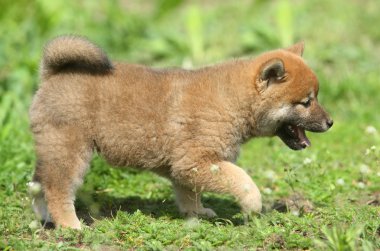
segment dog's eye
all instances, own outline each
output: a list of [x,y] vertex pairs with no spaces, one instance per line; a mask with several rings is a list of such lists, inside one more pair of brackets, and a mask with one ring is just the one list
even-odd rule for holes
[[310,98],[305,101],[299,103],[304,106],[306,108],[310,107],[311,103],[311,99]]
[[287,74],[285,74],[281,76],[276,78],[277,81],[280,82],[285,82],[287,79]]

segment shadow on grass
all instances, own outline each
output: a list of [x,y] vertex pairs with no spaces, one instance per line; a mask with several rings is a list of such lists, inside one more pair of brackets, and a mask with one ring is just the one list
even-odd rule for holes
[[[106,218],[112,218],[116,215],[118,211],[123,211],[131,214],[139,210],[144,214],[157,219],[161,217],[168,217],[174,219],[184,219],[184,216],[180,214],[174,201],[172,198],[168,199],[163,198],[153,199],[147,199],[136,196],[122,197],[115,197],[105,193],[101,194],[93,193],[83,193],[83,192],[78,195],[76,202],[76,208],[78,217],[84,221],[87,225],[91,225],[94,221],[96,219],[100,220]],[[240,207],[230,198],[224,198],[213,196],[205,196],[202,200],[204,206],[212,208],[217,213],[218,217],[215,219],[205,219],[211,222],[221,218],[226,219],[236,225],[240,225],[244,223],[242,217],[233,217],[240,213]]]
[[[100,193],[85,191],[79,191],[75,205],[78,217],[87,225],[93,224],[95,220],[110,219],[114,218],[119,211],[132,214],[139,210],[146,215],[157,219],[164,217],[171,219],[186,219],[180,214],[172,197],[166,198],[146,198],[137,196],[117,197],[107,193]],[[238,205],[231,197],[206,193],[202,198],[202,202],[205,207],[211,208],[219,215],[215,218],[203,218],[211,223],[224,222],[238,226],[244,224],[244,218]],[[298,212],[301,214],[313,212],[313,206],[310,201],[306,199],[298,192],[292,195],[275,201],[267,202],[263,209],[264,214],[268,213],[274,210],[281,213]],[[47,223],[44,228],[53,228],[54,224]]]

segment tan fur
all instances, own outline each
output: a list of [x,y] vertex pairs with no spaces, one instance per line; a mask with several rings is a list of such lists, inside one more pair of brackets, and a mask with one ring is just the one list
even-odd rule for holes
[[[57,226],[81,228],[73,205],[76,189],[81,183],[94,150],[98,151],[108,162],[116,166],[131,166],[153,171],[171,180],[176,193],[177,203],[181,212],[190,215],[204,214],[215,217],[213,210],[202,207],[199,194],[204,191],[219,192],[233,195],[246,213],[261,211],[261,196],[258,188],[246,172],[234,164],[238,155],[240,145],[252,137],[265,136],[274,136],[282,120],[291,114],[300,117],[301,121],[316,120],[321,132],[329,117],[315,101],[308,114],[292,103],[303,100],[311,90],[317,95],[318,89],[317,79],[301,58],[304,44],[297,44],[290,48],[268,52],[254,59],[236,60],[196,70],[168,69],[161,70],[127,63],[111,63],[102,51],[84,38],[70,36],[57,38],[46,46],[41,68],[41,85],[34,98],[30,111],[30,121],[36,144],[37,164],[33,181],[41,183],[43,194],[52,220]],[[270,69],[274,59],[285,67],[286,79],[280,83],[262,79],[264,69]],[[287,110],[288,105],[293,113]]]

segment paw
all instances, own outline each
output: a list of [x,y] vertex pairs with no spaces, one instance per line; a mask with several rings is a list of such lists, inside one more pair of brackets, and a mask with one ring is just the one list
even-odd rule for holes
[[82,229],[81,224],[79,220],[72,220],[69,222],[67,222],[59,224],[60,227],[65,228],[69,228],[73,229],[80,230]]
[[203,208],[198,211],[198,215],[204,216],[208,218],[213,218],[217,216],[217,214],[210,208]]
[[260,213],[262,210],[262,204],[261,195],[259,191],[256,186],[252,186],[250,187],[245,187],[244,192],[240,198],[240,205],[242,209],[243,212],[247,214],[256,213]]
[[49,214],[46,201],[44,197],[44,193],[42,191],[41,184],[38,182],[32,182],[34,181],[27,183],[28,189],[28,191],[32,199],[32,207],[37,219],[43,222],[52,222],[52,220],[50,214]]
[[35,197],[37,198],[33,198],[32,205],[33,210],[38,220],[45,222],[52,222],[52,220],[47,208],[47,205],[45,199],[42,197]]
[[212,218],[217,216],[217,215],[211,208],[207,208],[201,207],[203,208],[193,209],[181,210],[181,213],[185,215],[190,218],[201,216],[200,217]]
[[241,204],[243,213],[250,214],[255,213],[260,214],[262,210],[262,205],[261,201],[256,201],[254,202],[253,200],[249,200]]
[[80,230],[81,228],[81,223],[76,215],[75,210],[73,203],[67,203],[60,206],[58,213],[56,210],[56,217],[54,217],[56,225],[63,228],[68,228]]

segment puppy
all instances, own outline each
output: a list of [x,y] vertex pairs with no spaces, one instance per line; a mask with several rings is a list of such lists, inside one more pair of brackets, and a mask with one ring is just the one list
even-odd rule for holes
[[277,136],[292,150],[301,150],[311,145],[304,131],[324,132],[332,126],[333,122],[318,102],[318,79],[301,57],[304,47],[303,43],[296,44],[289,48],[267,52],[254,59],[241,59],[194,70],[172,69],[156,69],[134,64],[111,62],[102,50],[84,38],[75,36],[62,36],[51,41],[46,45],[41,65],[41,83],[30,109],[31,129],[34,135],[37,159],[35,172],[32,185],[41,187],[40,191],[35,193],[34,210],[43,221],[52,221],[57,226],[76,228],[81,227],[74,208],[75,191],[81,183],[94,151],[96,151],[112,165],[125,167],[130,166],[152,171],[171,180],[180,212],[190,216],[203,215],[212,217],[216,215],[212,209],[203,207],[199,195],[204,191],[230,194],[236,198],[245,213],[260,212],[262,207],[260,192],[250,176],[243,170],[234,164],[239,152],[240,145],[254,137]]

